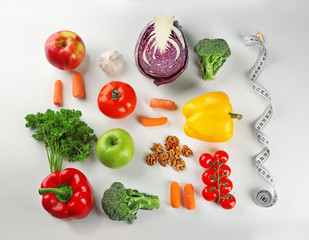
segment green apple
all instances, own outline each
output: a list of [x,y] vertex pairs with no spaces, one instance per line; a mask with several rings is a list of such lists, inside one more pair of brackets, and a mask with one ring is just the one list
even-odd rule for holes
[[134,153],[134,143],[132,138],[128,132],[122,129],[116,128],[117,129],[112,129],[102,134],[98,140],[96,147],[96,152],[97,156],[101,163],[108,167],[113,168],[120,168],[126,165],[130,162],[133,157]]

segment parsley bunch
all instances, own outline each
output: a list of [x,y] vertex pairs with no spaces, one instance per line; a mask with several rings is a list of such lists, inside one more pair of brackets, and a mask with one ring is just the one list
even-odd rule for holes
[[81,111],[76,110],[64,109],[55,112],[49,109],[45,113],[29,114],[25,117],[27,122],[25,126],[35,130],[35,132],[32,136],[36,141],[44,142],[48,158],[51,172],[62,170],[62,164],[64,157],[70,162],[76,162],[74,161],[83,162],[90,155],[93,142],[98,141],[93,129],[92,129],[84,122],[79,119],[82,115]]

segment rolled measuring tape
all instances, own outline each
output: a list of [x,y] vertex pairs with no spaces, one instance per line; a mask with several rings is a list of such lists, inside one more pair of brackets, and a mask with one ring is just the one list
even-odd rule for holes
[[261,96],[267,101],[268,105],[264,112],[258,119],[255,123],[255,132],[258,142],[262,144],[264,147],[255,157],[256,167],[257,173],[264,179],[265,179],[270,186],[273,190],[273,194],[266,190],[261,190],[256,194],[255,199],[256,204],[261,207],[271,207],[277,202],[278,198],[277,191],[276,193],[274,180],[270,172],[265,168],[264,164],[270,156],[269,141],[266,135],[262,131],[267,124],[271,118],[273,114],[273,108],[271,102],[271,97],[269,92],[263,87],[256,83],[257,79],[264,67],[268,56],[268,53],[264,45],[264,40],[260,32],[257,36],[253,35],[244,38],[244,43],[246,47],[257,45],[261,46],[261,50],[257,59],[250,72],[249,76],[250,82],[255,93]]

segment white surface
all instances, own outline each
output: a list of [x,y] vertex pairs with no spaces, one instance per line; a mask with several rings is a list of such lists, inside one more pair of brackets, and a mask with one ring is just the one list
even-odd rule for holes
[[[264,0],[232,1],[224,0],[208,1],[140,1],[136,0],[84,1],[0,1],[1,36],[0,40],[1,52],[0,64],[1,68],[1,135],[0,186],[1,190],[0,211],[0,239],[191,239],[195,238],[222,239],[226,237],[233,239],[309,239],[308,223],[309,219],[307,176],[309,166],[307,153],[308,143],[308,58],[309,54],[308,39],[308,1],[303,0],[269,1]],[[82,220],[66,222],[51,217],[41,206],[41,198],[37,192],[42,179],[50,173],[44,146],[31,138],[32,131],[25,128],[25,116],[29,113],[36,113],[48,109],[59,110],[52,103],[53,83],[60,78],[64,85],[64,108],[82,109],[84,120],[93,128],[98,136],[111,128],[119,127],[128,131],[134,139],[136,152],[131,163],[122,169],[115,170],[104,167],[93,154],[87,161],[81,164],[64,163],[63,167],[76,167],[84,172],[94,188],[95,207],[88,217]],[[135,66],[133,53],[137,38],[142,29],[155,15],[174,15],[182,25],[189,47],[190,61],[187,69],[181,77],[171,84],[157,87],[139,73]],[[280,201],[273,207],[269,209],[258,208],[253,201],[253,194],[256,190],[269,187],[256,173],[253,158],[263,147],[255,140],[253,124],[266,106],[266,102],[252,91],[246,75],[258,56],[259,47],[245,48],[242,42],[242,37],[260,31],[264,34],[266,47],[269,53],[269,60],[258,81],[273,95],[274,116],[264,131],[270,140],[271,157],[265,165],[274,176]],[[215,90],[228,92],[235,112],[243,113],[243,119],[236,123],[233,139],[225,143],[215,144],[203,142],[187,137],[182,130],[185,120],[181,112],[182,105],[193,97]],[[84,74],[87,100],[73,99],[71,92],[71,73],[56,69],[47,62],[44,53],[44,42],[52,32],[64,29],[75,31],[83,38],[87,51],[87,57],[79,69]],[[237,199],[237,206],[231,211],[224,210],[217,205],[203,200],[200,193],[204,185],[200,178],[203,170],[198,164],[198,156],[204,152],[212,153],[218,149],[226,150],[230,155],[231,179],[234,184],[234,193]],[[159,195],[162,208],[153,212],[139,211],[137,220],[133,225],[109,220],[101,209],[100,201],[104,191],[113,181],[121,181],[126,186]],[[101,114],[96,105],[97,95],[102,86],[112,80],[118,80],[130,83],[137,93],[138,103],[134,113],[123,120],[111,120]],[[213,38],[218,37],[224,38],[230,45],[232,54],[218,74],[215,81],[207,83],[201,80],[196,64],[197,58],[192,50],[195,43],[203,37]],[[153,142],[162,142],[167,135],[179,136],[181,144],[188,144],[195,153],[194,158],[186,160],[187,168],[185,172],[176,172],[170,167],[150,167],[145,164],[144,158]],[[174,179],[182,185],[190,181],[196,189],[197,210],[189,211],[184,208],[174,209],[169,205],[169,185]],[[99,67],[98,60],[102,52],[115,49],[122,53],[126,62],[125,71],[115,76],[107,76]],[[138,115],[167,116],[170,120],[167,126],[155,128],[144,128],[136,120]],[[150,97],[161,97],[175,100],[179,107],[177,111],[152,110],[148,105]]]

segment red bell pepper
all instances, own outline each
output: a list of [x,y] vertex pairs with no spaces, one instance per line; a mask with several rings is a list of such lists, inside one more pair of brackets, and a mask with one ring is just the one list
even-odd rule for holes
[[42,181],[41,186],[39,192],[42,196],[42,204],[45,210],[50,213],[54,217],[66,220],[77,219],[85,218],[90,212],[93,206],[93,193],[92,188],[90,184],[84,174],[78,170],[73,168],[67,168],[60,172],[56,171],[50,174]]

